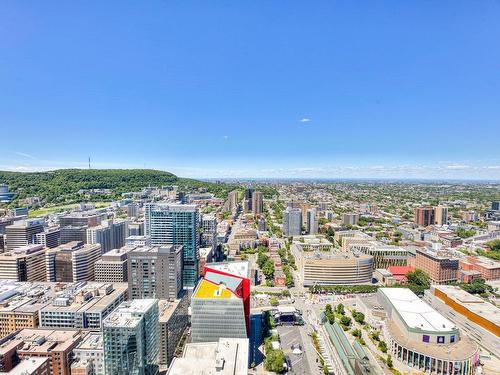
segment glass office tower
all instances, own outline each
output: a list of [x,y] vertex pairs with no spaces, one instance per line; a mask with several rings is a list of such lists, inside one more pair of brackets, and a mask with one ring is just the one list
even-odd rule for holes
[[158,299],[139,299],[124,302],[105,319],[103,326],[104,354],[105,371],[106,375],[154,375],[158,374],[158,369],[160,341],[159,337],[160,331],[158,313]]
[[160,246],[168,244],[179,245],[183,245],[183,283],[184,287],[194,287],[195,283],[198,278],[199,266],[199,212],[196,205],[189,205],[165,203],[150,203],[146,205],[145,214],[145,227],[146,235],[151,236],[151,244],[154,246]]

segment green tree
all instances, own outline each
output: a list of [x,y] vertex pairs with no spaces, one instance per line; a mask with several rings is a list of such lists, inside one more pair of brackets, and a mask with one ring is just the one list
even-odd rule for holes
[[384,353],[388,352],[387,351],[387,345],[385,341],[380,341],[378,345],[379,350],[380,350]]
[[346,327],[350,327],[351,323],[351,318],[347,316],[344,315],[340,320],[340,324]]
[[268,352],[266,352],[266,358],[264,362],[264,366],[267,371],[269,371],[277,373],[282,373],[284,369],[283,365],[285,360],[283,351],[281,350],[272,350]]
[[338,304],[336,308],[336,312],[341,315],[345,315],[345,309],[343,304],[341,303],[339,304]]
[[391,355],[388,355],[387,358],[386,363],[389,368],[393,368],[393,363]]

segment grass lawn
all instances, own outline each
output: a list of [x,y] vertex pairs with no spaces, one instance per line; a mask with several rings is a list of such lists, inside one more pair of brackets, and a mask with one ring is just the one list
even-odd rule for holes
[[[30,210],[29,213],[29,218],[39,217],[42,216],[54,213],[70,210],[74,209],[79,205],[74,203],[73,204],[59,205],[58,206],[46,207],[34,210]],[[100,208],[104,207],[109,206],[110,202],[92,202],[94,203],[96,208]]]

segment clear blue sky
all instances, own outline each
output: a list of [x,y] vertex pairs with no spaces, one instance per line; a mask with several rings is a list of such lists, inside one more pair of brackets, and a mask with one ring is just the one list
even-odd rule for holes
[[0,3],[0,169],[34,170],[85,166],[91,154],[94,167],[141,167],[165,169],[183,176],[204,177],[259,176],[332,177],[431,177],[500,179],[500,1],[473,1],[236,1],[11,1]]

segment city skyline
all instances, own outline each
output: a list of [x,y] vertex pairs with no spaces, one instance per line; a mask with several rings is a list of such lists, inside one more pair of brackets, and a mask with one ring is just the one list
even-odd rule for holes
[[230,4],[154,2],[147,4],[121,3],[118,10],[114,4],[73,2],[69,4],[4,2],[0,16],[2,58],[0,62],[0,120],[3,142],[0,158],[0,170],[33,171],[67,168],[87,168],[89,155],[93,168],[149,168],[169,171],[186,178],[407,178],[500,180],[500,157],[494,153],[500,139],[499,74],[500,52],[496,46],[500,36],[500,5],[492,1],[481,2],[400,3],[392,1],[359,5],[324,1],[311,6],[295,2],[286,4],[261,2]]

